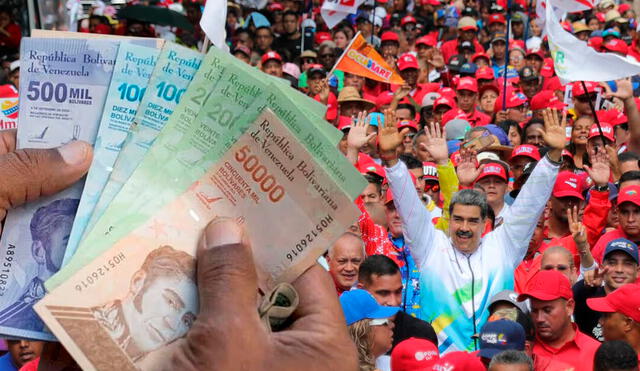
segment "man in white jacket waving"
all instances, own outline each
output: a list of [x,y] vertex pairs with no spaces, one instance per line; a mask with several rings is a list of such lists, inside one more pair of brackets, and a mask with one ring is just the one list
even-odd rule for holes
[[[393,195],[394,203],[402,219],[404,238],[420,271],[421,303],[421,319],[431,322],[438,336],[440,352],[459,350],[476,351],[476,345],[472,335],[477,334],[488,317],[487,307],[491,297],[502,290],[513,289],[514,281],[513,272],[524,257],[537,222],[552,191],[561,162],[561,152],[565,145],[565,118],[560,123],[554,110],[545,112],[545,130],[539,129],[550,149],[545,157],[537,165],[512,206],[508,220],[482,238],[489,206],[483,193],[475,190],[462,190],[455,194],[450,205],[449,236],[433,227],[430,214],[420,201],[406,166],[398,160],[397,149],[402,143],[403,133],[398,131],[393,113],[389,110],[384,125],[378,133],[381,158],[384,162],[389,185]],[[425,146],[439,166],[448,162],[446,136],[437,125],[427,130],[428,139]],[[478,174],[479,169],[468,169]]]

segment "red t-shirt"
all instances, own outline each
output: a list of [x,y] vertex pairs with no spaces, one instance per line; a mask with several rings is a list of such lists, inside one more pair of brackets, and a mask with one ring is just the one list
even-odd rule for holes
[[469,122],[472,127],[484,126],[491,123],[491,117],[475,109],[472,113],[468,114],[459,108],[455,108],[448,111],[443,115],[442,120],[442,126],[446,125],[447,122],[454,119],[463,119]]
[[573,366],[576,370],[585,371],[589,371],[593,370],[593,364],[595,353],[600,345],[600,342],[580,332],[575,324],[571,324],[575,332],[575,337],[559,348],[554,348],[547,345],[537,337],[533,350],[533,355],[550,358],[553,361],[563,362]]

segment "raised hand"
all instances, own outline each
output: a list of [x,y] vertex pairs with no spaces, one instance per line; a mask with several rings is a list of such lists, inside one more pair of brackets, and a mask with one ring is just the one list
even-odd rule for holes
[[617,87],[616,92],[612,91],[607,87],[605,95],[607,98],[616,97],[625,100],[633,97],[633,88],[631,78],[623,78],[615,81]]
[[327,77],[321,81],[321,89],[318,95],[322,103],[326,105],[330,94],[330,90]]
[[600,151],[590,157],[592,165],[590,166],[584,165],[587,172],[590,177],[596,185],[601,186],[607,185],[609,180],[611,171],[608,154],[604,151]]
[[412,88],[408,85],[404,84],[405,85],[400,86],[396,91],[393,98],[396,102],[400,102],[403,99],[410,93],[411,89]]
[[567,210],[567,215],[569,228],[575,243],[578,247],[578,250],[586,245],[587,241],[586,229],[584,225],[580,220],[577,206],[574,206],[573,209],[569,208]]
[[610,267],[599,268],[584,272],[583,276],[585,285],[592,287],[601,287],[605,275],[608,271]]
[[478,167],[476,165],[476,153],[474,150],[465,148],[462,145],[460,148],[460,160],[458,163],[456,170],[456,174],[458,178],[460,186],[469,187],[473,184],[484,168],[484,163]]
[[367,135],[367,129],[370,125],[366,123],[367,111],[361,111],[358,115],[356,120],[353,121],[347,137],[347,143],[348,147],[354,149],[358,151],[369,141],[375,136],[377,135],[375,132]]
[[543,112],[544,123],[545,129],[536,129],[538,133],[542,135],[545,142],[551,148],[547,153],[548,158],[556,162],[561,162],[561,155],[566,143],[566,110],[562,115],[562,119],[558,120],[558,111],[555,109],[545,109]]
[[420,147],[429,152],[434,159],[435,162],[439,165],[446,165],[448,162],[448,148],[446,138],[446,133],[443,127],[441,130],[440,124],[431,123],[425,127],[426,140],[424,143],[420,143]]
[[434,48],[433,47],[434,52],[433,53],[427,61],[428,63],[437,69],[444,68],[445,64],[444,58],[442,54],[438,49]]
[[397,153],[397,149],[403,142],[404,137],[410,129],[406,128],[401,131],[398,131],[396,119],[395,115],[395,111],[391,109],[387,109],[384,113],[385,117],[384,122],[380,124],[378,132],[378,142],[381,158],[386,162],[388,166],[393,166],[397,161],[398,154]]

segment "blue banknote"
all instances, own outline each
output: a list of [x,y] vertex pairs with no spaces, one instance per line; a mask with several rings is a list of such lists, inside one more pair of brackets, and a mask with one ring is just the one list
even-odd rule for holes
[[153,47],[145,47],[132,42],[123,41],[120,45],[102,116],[95,141],[93,162],[87,176],[84,187],[63,260],[63,267],[74,254],[104,187],[111,173],[113,166],[133,123],[140,104],[145,94],[149,80],[155,67],[160,49]]
[[147,90],[134,120],[134,125],[117,158],[112,171],[95,207],[85,230],[85,235],[89,232],[142,160],[178,104],[200,66],[203,55],[195,51],[167,41],[158,58],[158,62],[149,82]]

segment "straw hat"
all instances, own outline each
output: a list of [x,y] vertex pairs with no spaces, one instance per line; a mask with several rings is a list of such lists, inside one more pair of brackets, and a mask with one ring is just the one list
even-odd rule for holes
[[359,102],[369,106],[365,109],[373,108],[375,105],[375,103],[368,100],[362,99],[358,91],[355,87],[347,86],[342,89],[338,96],[338,104],[349,102]]

